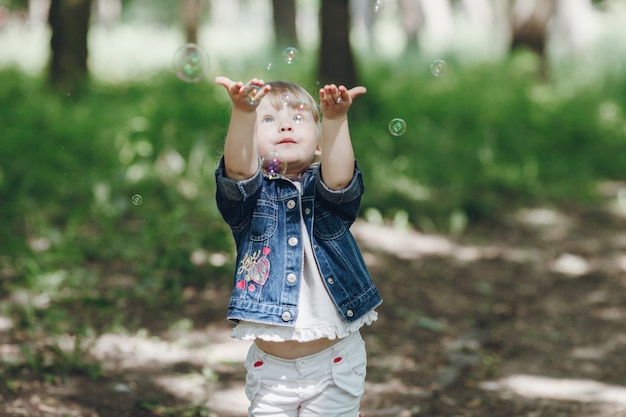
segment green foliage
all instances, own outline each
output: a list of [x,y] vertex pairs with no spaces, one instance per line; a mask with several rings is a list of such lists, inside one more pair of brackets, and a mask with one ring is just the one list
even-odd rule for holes
[[140,400],[136,402],[136,408],[139,410],[149,411],[154,415],[172,417],[208,417],[212,415],[211,411],[207,407],[196,405],[170,406],[163,405],[158,399],[151,399],[147,400]]
[[[20,348],[25,360],[23,364],[3,363],[0,372],[1,389],[7,389],[13,392],[17,387],[13,387],[13,381],[18,375],[23,378],[26,374],[30,378],[54,383],[61,382],[69,375],[82,374],[94,380],[100,377],[101,367],[99,363],[89,358],[88,353],[91,343],[85,340],[84,336],[78,335],[72,338],[66,337],[61,342],[59,339],[52,342],[42,343],[22,343]],[[70,343],[72,346],[63,346]]]
[[[405,210],[414,224],[435,224],[440,231],[448,231],[454,213],[462,213],[470,220],[496,220],[509,210],[526,205],[572,201],[585,202],[593,199],[598,181],[623,178],[626,167],[617,155],[623,155],[626,148],[624,109],[626,102],[623,93],[624,79],[609,80],[600,90],[595,86],[582,87],[576,90],[566,88],[567,79],[552,83],[542,83],[521,68],[516,60],[503,63],[463,67],[443,77],[435,77],[429,73],[427,62],[403,62],[395,66],[369,67],[369,79],[386,82],[370,82],[366,110],[358,109],[363,103],[355,104],[356,116],[351,119],[354,146],[367,181],[368,191],[365,196],[365,206],[375,207],[388,217]],[[388,121],[396,117],[405,119],[408,132],[395,138],[386,130]],[[405,74],[396,68],[408,68]]]
[[[59,264],[68,261],[133,259],[139,264],[179,265],[185,263],[175,259],[181,252],[200,247],[212,250],[230,250],[225,240],[226,229],[217,222],[217,213],[213,200],[214,191],[213,170],[220,151],[220,143],[228,115],[227,111],[217,111],[208,96],[213,90],[199,85],[193,87],[155,79],[155,85],[115,86],[96,85],[83,97],[60,96],[44,89],[38,80],[27,79],[14,72],[4,72],[0,93],[5,111],[0,117],[3,149],[0,165],[3,179],[0,185],[0,198],[12,204],[3,204],[0,211],[5,220],[0,228],[0,236],[13,250],[30,252],[24,243],[39,239],[59,250],[43,251],[48,258],[54,253],[67,258],[54,260]],[[142,197],[141,204],[134,205],[131,199],[136,193]]]
[[[188,85],[166,78],[153,80],[153,84],[119,85],[114,86],[94,84],[80,97],[50,92],[41,79],[27,77],[15,71],[5,70],[0,75],[0,130],[1,134],[0,169],[0,249],[0,312],[11,317],[17,328],[26,330],[27,342],[32,344],[43,335],[63,334],[81,329],[95,334],[120,324],[139,325],[140,317],[133,317],[132,305],[151,305],[162,314],[181,301],[183,287],[223,283],[232,247],[229,231],[220,219],[214,201],[215,186],[213,174],[228,116],[227,106],[216,106],[212,88],[205,85]],[[34,373],[43,374],[48,369],[66,368],[78,358],[60,356],[61,350],[37,349],[24,352]],[[54,359],[45,369],[38,365],[45,357]],[[133,205],[133,195],[141,195],[141,204]],[[210,255],[220,254],[220,262],[211,261]]]
[[24,10],[28,9],[28,6],[29,0],[4,0],[0,1],[0,7],[6,7],[10,9],[16,10]]

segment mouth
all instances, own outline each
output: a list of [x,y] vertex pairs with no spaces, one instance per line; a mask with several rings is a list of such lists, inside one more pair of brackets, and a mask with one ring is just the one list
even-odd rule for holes
[[278,142],[278,144],[285,144],[296,143],[296,141],[290,138],[285,138]]

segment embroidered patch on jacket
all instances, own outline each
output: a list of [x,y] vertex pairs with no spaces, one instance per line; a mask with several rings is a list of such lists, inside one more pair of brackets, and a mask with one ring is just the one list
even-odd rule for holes
[[250,293],[256,290],[256,286],[251,282],[253,282],[261,286],[265,285],[269,276],[270,268],[270,262],[267,256],[270,252],[269,246],[262,249],[251,254],[247,253],[242,260],[237,271],[237,274],[244,275],[244,279],[236,283],[238,290],[243,290],[247,288]]

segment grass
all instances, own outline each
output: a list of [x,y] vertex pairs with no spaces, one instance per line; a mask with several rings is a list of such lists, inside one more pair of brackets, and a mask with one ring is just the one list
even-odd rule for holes
[[[109,85],[94,81],[84,92],[60,94],[47,90],[43,79],[8,69],[0,71],[0,271],[0,314],[12,318],[15,328],[25,335],[20,342],[31,373],[43,376],[56,366],[66,372],[75,371],[97,376],[97,369],[85,359],[81,339],[63,355],[53,336],[67,334],[90,335],[121,326],[133,326],[131,304],[160,309],[175,309],[185,286],[228,285],[233,260],[230,234],[215,208],[213,171],[220,155],[230,113],[224,92],[210,82],[186,85],[168,73],[143,82]],[[363,82],[369,93],[359,98],[350,113],[353,142],[367,185],[362,210],[388,219],[401,218],[420,228],[459,233],[479,221],[497,221],[506,213],[520,207],[539,204],[594,203],[597,182],[625,179],[626,78],[608,77],[599,83],[568,89],[566,77],[554,83],[539,83],[529,70],[533,59],[523,55],[506,62],[456,68],[443,77],[431,76],[428,63],[413,58],[392,67],[376,63],[364,65]],[[407,133],[397,137],[390,134],[387,125],[396,116],[407,121]],[[306,85],[316,85],[309,73],[299,75]],[[135,195],[141,196],[140,205],[132,202]],[[45,335],[54,341],[40,342]]]

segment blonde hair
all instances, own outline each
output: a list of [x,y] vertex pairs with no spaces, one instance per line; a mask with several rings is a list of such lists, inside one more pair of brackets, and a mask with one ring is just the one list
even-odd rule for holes
[[269,101],[271,105],[277,109],[287,106],[295,108],[304,105],[306,109],[311,111],[314,121],[319,124],[321,121],[320,111],[318,105],[312,95],[303,87],[295,83],[284,81],[273,81],[266,83],[272,87],[264,99]]

